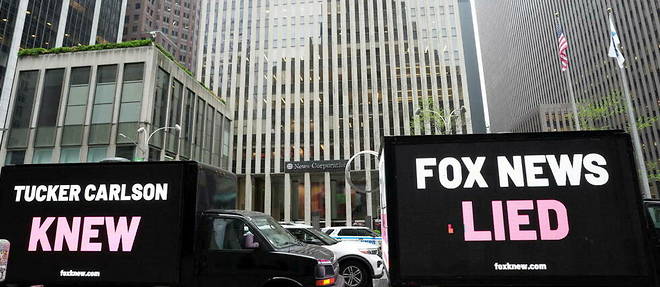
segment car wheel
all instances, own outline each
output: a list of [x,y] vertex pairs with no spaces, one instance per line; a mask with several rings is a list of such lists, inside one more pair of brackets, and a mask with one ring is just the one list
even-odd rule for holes
[[344,277],[345,287],[365,287],[371,285],[371,276],[366,267],[361,263],[357,261],[347,261],[340,265],[341,275]]

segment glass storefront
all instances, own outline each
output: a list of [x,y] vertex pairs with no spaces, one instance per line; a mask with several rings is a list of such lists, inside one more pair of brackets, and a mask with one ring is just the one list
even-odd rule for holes
[[[378,189],[378,171],[373,169],[368,177],[364,171],[353,172],[352,179],[355,185],[364,189],[366,185],[366,177],[370,179],[370,186],[373,191],[370,195],[351,188],[347,198],[345,177],[343,172],[325,173],[309,173],[309,182],[305,182],[306,173],[270,174],[270,200],[266,192],[267,187],[266,174],[250,175],[251,181],[251,190],[252,210],[261,212],[265,212],[264,203],[270,201],[270,215],[278,221],[304,222],[307,217],[312,225],[317,219],[321,227],[328,226],[343,226],[347,224],[347,210],[351,225],[370,225],[366,220],[370,216],[374,221],[378,221],[380,214],[380,197]],[[247,190],[246,177],[239,177],[239,193],[238,204],[239,208],[246,208],[245,197]],[[307,210],[305,206],[306,196],[306,185],[308,190],[310,205]],[[286,197],[287,185],[289,194],[289,201]],[[328,215],[332,221],[326,223]],[[326,198],[330,198],[330,202],[326,202]],[[289,218],[285,217],[288,212]],[[288,177],[288,185],[286,183]]]

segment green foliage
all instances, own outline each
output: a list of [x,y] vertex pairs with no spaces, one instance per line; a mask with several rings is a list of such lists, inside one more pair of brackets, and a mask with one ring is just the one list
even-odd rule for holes
[[[106,43],[94,45],[85,45],[69,47],[61,47],[49,49],[42,48],[20,49],[18,55],[19,57],[45,55],[46,54],[57,54],[77,52],[113,49],[138,47],[149,46],[153,44],[163,55],[172,61],[189,76],[194,77],[193,73],[185,66],[177,61],[175,57],[168,51],[151,39],[145,39],[143,40],[136,40],[118,43]],[[201,82],[198,83],[214,95],[221,102],[225,103],[225,101],[217,96],[212,90],[207,87]]]
[[[623,102],[621,92],[617,90],[613,90],[608,96],[603,98],[599,101],[578,104],[578,116],[582,130],[602,130],[615,128],[605,123],[610,118],[624,115],[625,119],[626,108]],[[660,182],[660,173],[657,172],[658,166],[658,162],[646,162],[647,174],[649,182]],[[653,123],[657,122],[660,118],[656,117],[648,117],[641,116],[636,119],[638,131],[653,126]],[[629,132],[628,125],[625,125],[625,130]]]
[[[611,129],[615,128],[605,123],[609,119],[623,115],[625,119],[626,108],[623,102],[621,92],[617,90],[614,90],[607,96],[597,101],[582,103],[578,105],[578,116],[582,130],[602,130]],[[641,116],[636,119],[638,131],[650,127],[660,119],[657,117],[647,117]],[[625,129],[628,130],[627,124]]]
[[657,162],[650,161],[645,163],[646,165],[648,175],[648,179],[650,183],[656,182],[660,182],[660,172],[658,172],[658,162]]
[[85,45],[69,47],[61,47],[49,49],[40,48],[24,49],[19,50],[18,57],[28,56],[33,56],[47,54],[56,54],[76,52],[87,51],[102,50],[124,48],[138,47],[147,46],[151,45],[152,41],[150,38],[145,40],[137,40],[118,43],[106,43],[94,45]]
[[433,99],[429,97],[426,101],[419,100],[420,108],[410,112],[414,113],[411,119],[412,120],[410,124],[412,130],[419,126],[421,134],[426,134],[426,122],[430,123],[429,133],[436,134],[436,130],[441,134],[448,134],[451,127],[451,122],[460,116],[460,111],[453,111],[448,115],[446,115],[445,111],[441,106],[437,108],[435,107]]

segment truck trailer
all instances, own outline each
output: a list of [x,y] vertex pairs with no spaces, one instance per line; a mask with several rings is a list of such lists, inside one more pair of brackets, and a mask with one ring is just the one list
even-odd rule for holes
[[656,283],[649,228],[643,213],[642,200],[629,136],[621,131],[590,132],[425,136],[385,137],[379,160],[383,253],[393,286],[416,286],[429,285],[452,286],[651,286]]
[[3,167],[0,176],[0,261],[0,285],[65,285],[190,286],[288,286],[342,286],[332,253],[322,248],[300,243],[269,216],[262,213],[236,210],[237,185],[235,175],[197,162],[142,162],[24,165]]

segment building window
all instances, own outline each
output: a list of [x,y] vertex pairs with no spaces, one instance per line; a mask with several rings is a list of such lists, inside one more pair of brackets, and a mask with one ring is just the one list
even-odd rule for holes
[[5,161],[5,165],[15,165],[24,164],[25,154],[25,150],[16,150],[14,151],[8,151],[6,157]]
[[64,124],[62,139],[62,145],[81,145],[83,125],[85,121],[85,117],[88,97],[89,95],[89,84],[91,67],[77,67],[71,69],[69,88]]
[[230,125],[231,127],[230,121],[228,118],[224,118],[223,130],[222,137],[222,151],[221,155],[222,167],[228,169],[229,167],[229,159],[230,129]]
[[292,174],[290,178],[291,178],[290,202],[291,202],[291,220],[295,221],[298,220],[303,220],[305,216],[304,213],[305,189],[304,177],[300,174]]
[[122,93],[120,103],[120,107],[118,123],[118,133],[124,136],[117,136],[117,143],[130,143],[138,140],[135,138],[141,111],[141,103],[143,96],[143,85],[144,63],[131,63],[124,65],[124,70],[122,88]]
[[39,75],[39,71],[20,71],[18,79],[18,84],[15,97],[7,147],[27,147],[28,141],[29,129],[33,106],[35,98],[37,84]]
[[64,73],[65,69],[53,69],[46,71],[45,75],[40,107],[38,112],[37,129],[36,133],[35,146],[53,146],[55,143],[55,134],[62,91]]
[[62,163],[76,163],[80,162],[80,147],[68,147],[66,148],[62,148],[60,154],[60,158],[59,162]]
[[205,110],[206,105],[205,101],[198,97],[197,102],[196,117],[195,128],[195,132],[193,142],[194,147],[193,154],[193,159],[197,160],[201,160],[201,150],[203,143],[203,138],[205,114],[206,108]]
[[[168,126],[173,127],[176,125],[181,125],[181,114],[182,108],[183,90],[183,86],[178,80],[173,80],[172,87],[172,97],[169,112],[169,119]],[[174,130],[166,130],[165,133],[167,137],[167,145],[166,150],[176,154],[179,152],[178,147],[178,139],[180,136],[178,131]]]
[[109,139],[113,112],[113,108],[116,86],[117,65],[109,65],[105,66],[99,66],[97,72],[97,81],[93,105],[92,112],[92,116],[89,139],[89,144],[105,144],[109,143]]
[[87,158],[87,162],[99,162],[107,157],[107,146],[92,146],[88,148]]
[[33,164],[41,164],[52,163],[52,154],[53,148],[38,148],[34,150],[32,161]]
[[192,146],[193,128],[194,116],[194,108],[196,95],[190,90],[186,88],[185,104],[183,118],[183,134],[182,136],[183,156],[187,158],[191,158]]
[[135,157],[135,145],[124,145],[120,146],[117,146],[116,149],[115,156],[118,157],[124,158],[129,160],[133,160]]
[[[161,68],[159,68],[157,72],[156,86],[154,98],[153,115],[152,120],[153,130],[166,126],[167,107],[167,103],[169,87],[169,79],[170,75],[166,71]],[[156,133],[153,137],[149,144],[153,145],[157,147],[162,147],[163,137],[163,133]]]

